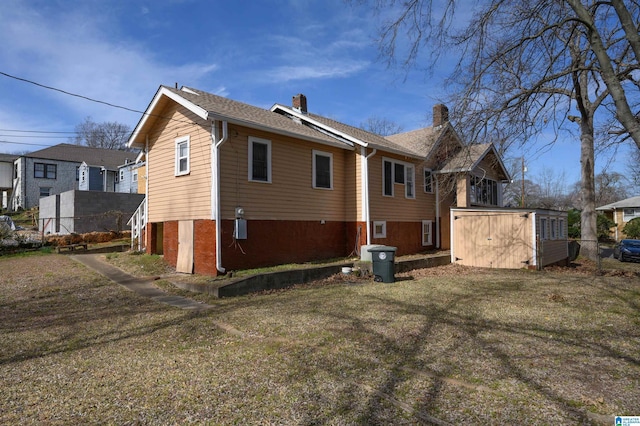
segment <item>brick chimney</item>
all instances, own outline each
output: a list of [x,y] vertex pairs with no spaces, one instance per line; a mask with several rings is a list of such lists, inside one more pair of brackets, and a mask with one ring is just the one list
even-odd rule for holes
[[305,95],[301,94],[298,94],[292,97],[292,105],[293,109],[304,114],[307,114],[307,99]]
[[448,109],[444,104],[438,104],[433,107],[433,127],[438,127],[443,125],[449,121],[449,113]]

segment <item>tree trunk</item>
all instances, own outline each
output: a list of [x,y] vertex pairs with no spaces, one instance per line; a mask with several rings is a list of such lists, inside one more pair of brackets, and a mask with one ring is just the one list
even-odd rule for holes
[[587,258],[596,261],[598,256],[597,243],[597,217],[595,201],[594,157],[594,131],[592,117],[587,116],[583,116],[580,123],[581,157],[581,195],[582,201],[581,224],[581,255]]

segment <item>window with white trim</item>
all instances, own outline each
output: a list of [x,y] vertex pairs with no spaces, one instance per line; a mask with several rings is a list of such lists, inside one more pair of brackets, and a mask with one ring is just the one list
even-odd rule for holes
[[132,182],[137,182],[138,180],[138,171],[136,168],[134,171],[133,169],[132,178]]
[[333,189],[333,157],[331,153],[313,150],[312,154],[313,158],[312,170],[313,176],[313,188],[324,189]]
[[394,197],[394,185],[399,184],[405,186],[405,198],[415,198],[415,168],[413,164],[407,163],[386,158],[383,158],[383,195]]
[[34,178],[56,179],[57,173],[57,164],[37,163],[37,161],[34,165]]
[[623,222],[627,222],[630,221],[635,218],[640,217],[640,208],[624,208],[623,211]]
[[252,137],[249,137],[248,146],[249,153],[248,158],[248,178],[250,181],[271,183],[271,141],[269,140]]
[[119,180],[121,183],[124,179],[125,175],[125,171],[124,169],[120,169],[119,172]]
[[564,219],[559,219],[558,222],[558,238],[560,239],[564,239],[565,237],[565,233],[564,226],[565,222]]
[[555,218],[551,218],[553,219],[550,219],[550,239],[554,240],[557,239],[557,221]]
[[432,227],[433,221],[431,220],[423,220],[422,223],[422,245],[425,246],[429,246],[433,244],[432,241]]
[[175,175],[178,176],[185,175],[190,173],[190,136],[185,136],[175,140]]
[[386,221],[374,221],[373,224],[373,234],[374,238],[386,238]]
[[424,192],[427,193],[433,193],[433,179],[432,170],[427,168],[424,168]]
[[497,206],[498,204],[498,185],[497,181],[491,179],[474,176],[470,176],[470,199],[471,203],[475,204]]

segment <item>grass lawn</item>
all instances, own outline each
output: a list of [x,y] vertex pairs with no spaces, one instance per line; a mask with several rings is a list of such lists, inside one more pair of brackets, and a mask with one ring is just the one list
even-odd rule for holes
[[190,295],[215,307],[201,312],[182,311],[137,296],[60,254],[0,258],[0,424],[333,424],[613,424],[613,415],[640,415],[640,281],[638,264],[604,275],[582,274],[559,269],[544,272],[485,270],[448,266],[416,271],[400,276],[395,284],[374,283],[341,276],[286,291],[220,300],[201,295]]

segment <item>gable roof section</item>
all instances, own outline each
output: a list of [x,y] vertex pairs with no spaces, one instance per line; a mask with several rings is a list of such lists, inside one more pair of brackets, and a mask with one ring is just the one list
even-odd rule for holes
[[434,149],[441,137],[445,132],[446,126],[439,128],[429,127],[418,129],[412,131],[386,136],[386,139],[396,144],[404,147],[423,156],[426,159]]
[[103,166],[110,170],[116,170],[120,164],[124,164],[126,160],[132,161],[137,157],[137,152],[130,152],[117,150],[89,147],[71,144],[65,144],[63,143],[24,155],[26,157],[47,160],[65,161],[77,163],[84,162],[91,166]]
[[504,165],[493,144],[491,143],[486,144],[479,144],[469,145],[465,147],[445,163],[445,165],[437,173],[447,173],[470,172],[477,168],[482,160],[491,154],[494,158],[499,170],[503,172],[503,180],[509,180],[509,174]]
[[19,158],[19,155],[11,154],[1,154],[0,152],[0,162],[14,163],[15,159]]
[[322,132],[326,132],[334,137],[345,140],[357,145],[374,148],[406,156],[423,159],[423,157],[420,153],[407,148],[379,135],[318,115],[311,113],[302,113],[288,107],[276,103],[270,110],[284,115],[313,127]]
[[611,211],[616,209],[627,208],[640,208],[640,196],[633,197],[622,200],[609,204],[602,206],[596,208],[596,210],[603,211]]
[[309,127],[293,121],[281,115],[268,110],[191,88],[176,89],[165,86],[161,86],[134,131],[127,146],[144,146],[144,140],[143,135],[146,129],[153,124],[158,117],[154,111],[165,99],[170,99],[178,103],[205,120],[222,120],[231,123],[282,135],[294,137],[327,145],[337,146],[346,149],[352,149],[352,145],[336,139]]

